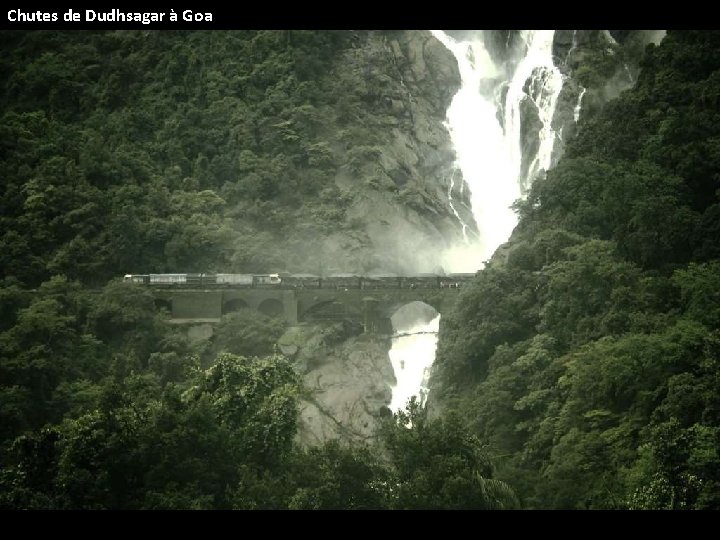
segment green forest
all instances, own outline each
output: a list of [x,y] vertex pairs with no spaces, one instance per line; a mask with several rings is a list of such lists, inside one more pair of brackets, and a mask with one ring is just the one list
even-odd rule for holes
[[443,318],[437,358],[437,398],[449,408],[461,411],[472,432],[487,444],[499,477],[513,487],[526,508],[719,509],[720,499],[720,204],[720,33],[714,32],[671,31],[659,46],[647,46],[637,83],[583,124],[556,167],[534,183],[527,199],[516,204],[520,219],[506,257],[480,272],[472,289],[464,291],[455,311]]
[[[720,509],[720,32],[670,31],[660,44],[646,46],[635,85],[584,118],[557,166],[533,184],[527,198],[515,204],[519,222],[506,250],[497,254],[442,318],[429,409],[410,401],[406,409],[384,419],[373,440],[364,445],[333,441],[309,449],[296,442],[298,403],[308,393],[291,362],[276,347],[284,322],[244,311],[223,316],[209,341],[194,341],[168,318],[147,289],[121,280],[124,273],[319,271],[312,245],[333,230],[348,233],[359,268],[368,257],[368,243],[356,220],[345,214],[354,196],[333,181],[339,165],[360,171],[385,142],[384,133],[416,121],[397,114],[387,58],[371,46],[373,33],[342,31],[161,31],[61,32],[0,32],[0,179],[0,509]],[[374,189],[400,203],[426,208],[430,196],[415,184],[388,185],[380,172],[357,189]],[[287,255],[288,243],[301,243],[305,248]]]

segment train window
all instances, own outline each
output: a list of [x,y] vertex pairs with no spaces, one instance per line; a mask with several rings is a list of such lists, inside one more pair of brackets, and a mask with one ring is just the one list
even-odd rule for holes
[[150,284],[181,284],[186,283],[187,278],[187,274],[150,274]]

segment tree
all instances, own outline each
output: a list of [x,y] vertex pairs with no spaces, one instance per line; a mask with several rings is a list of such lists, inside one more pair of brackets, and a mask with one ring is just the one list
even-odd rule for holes
[[236,454],[241,461],[261,466],[271,466],[277,463],[290,451],[296,428],[298,381],[297,376],[285,358],[280,356],[251,359],[223,352],[218,357],[216,363],[203,373],[195,386],[190,390],[189,399],[196,400],[205,395],[211,396],[214,413],[219,423],[230,430]]
[[289,463],[289,483],[292,487],[289,492],[288,509],[380,509],[386,507],[389,494],[388,473],[370,447],[343,447],[340,442],[332,440],[319,447],[295,453]]
[[255,357],[271,355],[275,344],[284,330],[284,324],[281,320],[272,318],[249,310],[240,310],[240,311],[224,315],[213,333],[213,349],[217,352],[227,352],[246,357]]
[[384,427],[381,438],[387,450],[392,469],[390,489],[392,496],[391,507],[401,509],[502,509],[518,507],[518,501],[512,489],[502,482],[492,479],[492,466],[479,440],[469,433],[459,416],[453,413],[435,420],[428,420],[426,411],[412,398],[405,411],[400,411]]

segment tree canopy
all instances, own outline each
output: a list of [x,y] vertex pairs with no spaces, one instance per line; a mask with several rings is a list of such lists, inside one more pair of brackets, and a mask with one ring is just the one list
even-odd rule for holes
[[464,417],[497,458],[497,477],[511,484],[528,508],[719,508],[718,337],[718,205],[720,193],[720,123],[716,122],[720,56],[718,32],[670,31],[659,46],[648,45],[636,85],[584,120],[557,166],[534,183],[526,199],[515,204],[520,220],[509,244],[461,295],[456,309],[442,320],[435,376],[438,400]]

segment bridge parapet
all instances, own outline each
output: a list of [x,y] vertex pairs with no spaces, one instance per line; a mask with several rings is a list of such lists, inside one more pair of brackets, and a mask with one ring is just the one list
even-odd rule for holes
[[289,325],[320,319],[340,319],[351,318],[364,321],[366,328],[376,326],[373,321],[388,319],[399,307],[413,301],[422,301],[441,313],[451,307],[457,297],[459,288],[431,289],[241,289],[233,288],[215,289],[160,289],[153,291],[157,299],[170,303],[172,318],[175,322],[199,319],[220,319],[222,315],[243,307],[272,316],[282,316]]

